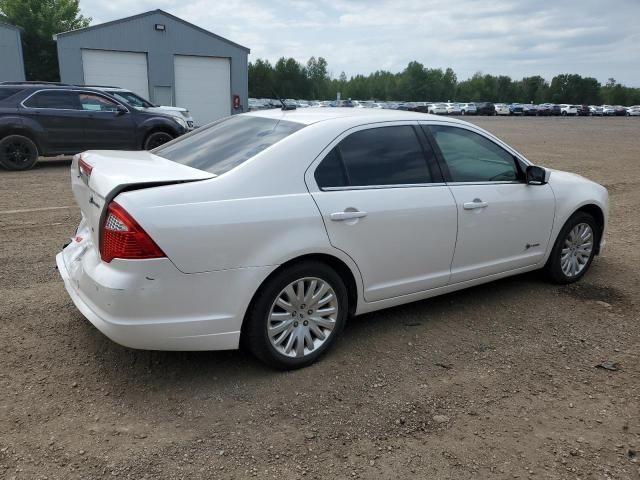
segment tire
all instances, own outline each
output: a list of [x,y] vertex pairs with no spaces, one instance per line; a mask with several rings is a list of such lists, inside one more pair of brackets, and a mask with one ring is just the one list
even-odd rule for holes
[[0,140],[0,166],[8,170],[18,171],[22,171],[30,169],[34,166],[37,161],[39,154],[37,146],[30,138],[20,135],[8,135]]
[[[289,370],[305,367],[313,363],[331,347],[345,324],[348,310],[348,299],[347,290],[341,277],[331,268],[323,263],[315,261],[305,261],[291,266],[277,273],[264,284],[257,293],[249,310],[243,326],[242,337],[243,344],[260,360],[276,369]],[[287,288],[296,295],[299,291],[296,287],[304,284],[302,300],[294,299],[286,292]],[[307,295],[312,291],[321,297],[313,304]],[[329,312],[333,307],[338,313],[317,315],[320,310]],[[330,289],[323,294],[319,293],[325,284]],[[269,327],[276,331],[270,334]],[[332,290],[333,296],[328,295]]]
[[567,116],[567,112],[566,111],[562,111],[561,114],[561,115],[565,117]]
[[[561,284],[567,284],[575,282],[582,278],[588,270],[594,258],[597,244],[600,240],[601,233],[597,224],[593,216],[585,212],[577,212],[567,221],[559,233],[547,263],[544,268],[545,273],[548,279],[554,283]],[[581,248],[579,244],[581,236],[579,235],[573,237],[578,241],[578,245],[572,242],[572,235],[580,231],[580,227],[586,225],[590,230],[590,242],[591,246],[587,258],[579,253],[584,251],[584,247]],[[567,272],[567,268],[570,269],[573,264],[571,260],[572,255],[576,259],[575,264],[579,267],[579,271]],[[563,270],[563,256],[568,254],[568,262]],[[582,233],[583,242],[587,243],[586,234]]]
[[153,131],[148,134],[144,141],[143,146],[143,150],[151,150],[158,147],[163,144],[166,143],[174,138],[173,134],[163,131]]

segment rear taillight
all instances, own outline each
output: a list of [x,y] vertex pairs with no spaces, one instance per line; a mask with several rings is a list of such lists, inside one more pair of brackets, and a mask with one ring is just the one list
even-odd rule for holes
[[89,179],[90,178],[93,167],[84,160],[81,158],[79,158],[78,165],[79,174],[84,183],[88,185]]
[[125,259],[146,259],[167,257],[151,238],[133,218],[116,202],[111,202],[108,207],[104,223],[101,230],[100,252],[102,260],[107,263],[111,262],[114,258]]

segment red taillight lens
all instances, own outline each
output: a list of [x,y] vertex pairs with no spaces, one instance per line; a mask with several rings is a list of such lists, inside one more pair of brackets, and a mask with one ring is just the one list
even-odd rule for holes
[[108,207],[106,217],[101,232],[101,248],[100,246],[101,257],[104,262],[108,263],[115,258],[126,259],[146,259],[167,257],[151,238],[129,214],[116,202],[111,202]]

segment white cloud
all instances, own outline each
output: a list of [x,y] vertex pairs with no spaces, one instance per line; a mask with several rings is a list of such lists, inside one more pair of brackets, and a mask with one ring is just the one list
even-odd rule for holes
[[429,67],[452,67],[461,79],[477,71],[516,77],[539,74],[549,79],[555,74],[567,72],[593,76],[604,82],[610,76],[629,85],[640,86],[640,53],[637,20],[640,16],[640,2],[633,0],[602,1],[596,0],[519,0],[456,0],[314,0],[226,0],[219,2],[204,0],[109,0],[81,0],[81,11],[99,23],[159,8],[252,49],[251,59],[264,58],[274,61],[283,56],[291,56],[305,63],[310,56],[324,56],[336,77],[343,70],[349,75],[364,74],[381,69],[399,71],[411,60],[417,60]]

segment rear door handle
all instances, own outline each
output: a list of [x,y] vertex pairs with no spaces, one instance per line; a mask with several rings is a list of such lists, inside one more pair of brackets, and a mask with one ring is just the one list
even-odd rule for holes
[[330,214],[330,219],[333,221],[342,221],[346,220],[362,218],[367,216],[367,212],[361,211],[356,211],[358,210],[352,211],[346,210],[342,212],[335,212]]
[[465,202],[462,207],[466,210],[470,210],[482,208],[486,208],[488,206],[488,202],[482,201],[481,199],[477,198],[470,202]]

